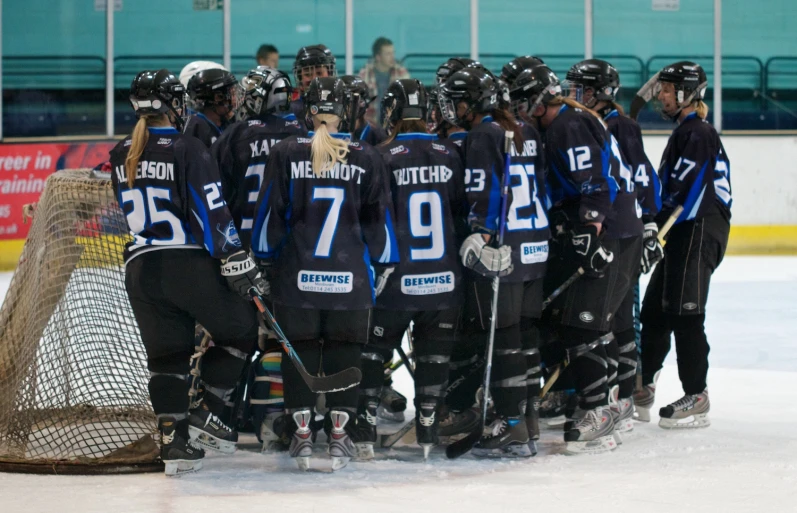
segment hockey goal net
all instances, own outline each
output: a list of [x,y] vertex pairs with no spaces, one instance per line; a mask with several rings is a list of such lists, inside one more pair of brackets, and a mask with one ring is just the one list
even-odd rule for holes
[[115,473],[159,470],[155,418],[148,398],[146,358],[136,322],[126,294],[124,281],[123,248],[129,239],[125,219],[114,196],[109,177],[100,177],[90,170],[68,170],[55,173],[47,180],[43,194],[33,213],[32,226],[0,313],[0,470],[67,473]]

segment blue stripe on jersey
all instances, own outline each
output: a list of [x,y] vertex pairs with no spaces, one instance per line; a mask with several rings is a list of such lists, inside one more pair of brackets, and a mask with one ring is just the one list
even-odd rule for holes
[[203,119],[210,125],[216,129],[219,134],[222,134],[222,129],[213,122],[207,118],[204,114],[198,112],[194,115],[196,116]]
[[[557,178],[559,183],[559,187],[555,187],[549,180],[548,185],[548,191],[550,191],[550,195],[551,201],[555,204],[564,199],[568,198],[579,197],[580,194],[559,170],[555,164],[551,161],[550,166]],[[564,159],[567,156],[560,150]]]
[[649,174],[652,175],[650,179],[653,181],[653,190],[655,203],[657,212],[660,212],[662,207],[662,185],[658,173],[654,170]]
[[[334,138],[341,139],[352,139],[352,137],[350,133],[342,132],[338,132],[334,133],[328,134]],[[309,131],[308,133],[308,137],[311,138],[315,135],[315,131]]]
[[397,134],[395,140],[437,140],[438,136],[436,134],[420,133],[415,132],[411,133],[405,133]]
[[460,139],[464,139],[467,137],[468,133],[467,131],[464,131],[460,132],[455,132],[448,135],[448,139],[456,140]]
[[264,201],[261,201],[260,208],[255,214],[255,219],[252,230],[252,238],[251,245],[253,253],[260,258],[272,258],[273,254],[268,245],[267,234],[267,230],[270,213],[270,209],[268,202],[273,182],[268,185],[264,194]]
[[294,120],[298,120],[297,119],[294,113],[287,113],[289,114],[281,115],[276,115],[282,119],[290,121]]
[[178,134],[180,133],[176,128],[172,127],[148,127],[148,131],[153,134],[161,135],[174,134]]
[[366,123],[358,138],[360,140],[364,140],[367,134],[370,130],[371,128],[370,124]]
[[484,123],[494,122],[493,121],[493,117],[489,115],[488,115],[484,117],[481,122]]
[[[610,166],[611,151],[610,144],[607,142],[601,152],[601,156],[602,174],[607,182],[609,187],[610,200],[613,204],[619,190],[619,186],[615,178],[611,174],[611,164]],[[620,157],[620,165],[624,165]]]
[[399,263],[398,245],[395,233],[391,214],[389,210],[386,210],[386,220],[385,224],[386,238],[386,246],[384,249],[382,254],[379,259],[379,263],[385,264],[392,263]]
[[611,111],[602,119],[607,120],[614,117],[618,117],[619,115],[618,111],[615,109]]
[[708,162],[706,162],[695,179],[683,204],[684,211],[676,222],[695,219],[704,195],[705,189],[703,177],[707,168]]
[[500,207],[501,199],[501,185],[495,172],[495,167],[493,166],[491,170],[492,181],[487,212],[485,222],[486,228],[491,231],[497,231],[499,226]]
[[212,257],[216,257],[215,249],[211,233],[212,233],[212,229],[207,211],[205,207],[203,199],[189,183],[188,185],[189,191],[199,212],[194,214],[200,219],[200,224],[202,225],[203,235],[203,242],[205,247]]
[[367,245],[364,245],[364,249],[363,258],[366,268],[366,272],[369,280],[369,284],[371,293],[372,305],[376,303],[375,286],[374,288],[375,278],[375,271],[371,263],[371,259],[368,247]]

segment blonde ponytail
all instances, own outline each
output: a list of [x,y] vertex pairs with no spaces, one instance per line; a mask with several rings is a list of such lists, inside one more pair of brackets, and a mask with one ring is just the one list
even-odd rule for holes
[[702,101],[698,101],[695,106],[695,112],[699,118],[705,120],[707,117],[709,112],[709,108],[707,104]]
[[147,128],[147,116],[141,116],[136,123],[132,136],[132,142],[127,156],[125,161],[126,173],[128,187],[132,188],[134,184],[139,160],[142,155],[149,138],[149,132]]
[[623,108],[619,103],[615,102],[611,102],[614,109],[618,111],[619,114],[624,116],[626,115]]
[[331,114],[317,114],[314,118],[314,120],[321,122],[314,134],[311,141],[311,155],[313,172],[316,176],[320,176],[324,173],[332,169],[337,162],[345,163],[349,151],[348,140],[337,139],[332,137],[327,127],[327,123],[336,125],[340,122],[340,118]]

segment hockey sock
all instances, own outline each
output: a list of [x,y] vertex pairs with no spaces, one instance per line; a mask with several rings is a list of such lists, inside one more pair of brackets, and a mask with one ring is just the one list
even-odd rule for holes
[[618,380],[619,348],[616,338],[608,342],[605,347],[606,354],[608,387],[610,388],[616,385]]
[[202,358],[202,369],[201,374],[203,382],[212,387],[227,390],[235,387],[241,379],[242,372],[246,363],[247,354],[239,350],[232,347],[213,346],[208,349]]
[[361,363],[362,379],[359,386],[360,399],[358,409],[358,413],[364,413],[366,405],[368,401],[376,400],[378,405],[384,381],[383,360],[382,354],[376,351],[372,351],[373,347],[366,347],[361,354]]
[[[490,381],[491,391],[496,413],[502,416],[517,416],[521,415],[520,406],[526,399],[526,360],[522,350],[520,330],[520,323],[509,327],[495,330],[493,363]],[[490,335],[484,332],[485,337]]]
[[541,389],[541,356],[539,347],[540,341],[540,334],[538,329],[535,325],[535,319],[524,317],[521,320],[521,338],[523,350],[526,361],[526,379],[527,397],[529,401],[538,400]]
[[618,362],[618,374],[617,378],[619,386],[619,398],[623,399],[631,397],[634,391],[636,382],[637,350],[635,339],[635,330],[633,327],[615,334],[619,351]]
[[[283,377],[284,397],[285,408],[291,410],[310,409],[314,407],[316,402],[316,396],[307,386],[290,358],[284,357],[281,362],[281,369]],[[321,356],[320,343],[316,340],[291,341],[294,349],[304,365],[308,372],[315,373],[320,368]]]
[[564,326],[562,330],[563,341],[566,346],[569,356],[571,369],[576,382],[576,389],[584,409],[593,409],[600,406],[608,406],[607,366],[605,348],[603,344],[595,343],[603,333],[569,326]]
[[685,315],[673,316],[672,323],[674,330],[679,376],[685,394],[699,394],[705,389],[708,370],[708,356],[710,350],[704,328],[705,314]]
[[645,318],[642,327],[640,345],[640,361],[642,368],[642,385],[648,385],[654,383],[654,376],[662,367],[671,346],[671,336],[672,332],[668,320],[669,314],[662,314],[655,320]]
[[[325,341],[323,347],[323,370],[326,375],[331,375],[351,367],[361,368],[361,359],[362,345],[358,343],[354,343],[345,341]],[[359,387],[352,387],[342,391],[333,392],[326,394],[326,406],[330,409],[339,409],[344,408],[352,411],[356,411],[358,405]]]
[[415,390],[416,398],[423,397],[435,398],[439,403],[444,396],[448,384],[450,357],[453,346],[451,341],[428,339],[419,336],[415,341],[414,347],[416,359],[415,376]]
[[187,379],[187,374],[171,374],[151,372],[148,388],[155,415],[165,415],[178,416],[187,412],[188,408],[188,397],[189,383]]

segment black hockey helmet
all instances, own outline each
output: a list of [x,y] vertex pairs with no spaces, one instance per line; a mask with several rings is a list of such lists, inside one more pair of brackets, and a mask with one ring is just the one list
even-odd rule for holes
[[557,76],[547,65],[542,64],[521,72],[514,81],[510,91],[512,109],[515,115],[519,117],[524,113],[531,117],[537,106],[547,104],[562,92],[560,82]]
[[292,88],[289,77],[281,71],[265,66],[258,66],[257,68],[250,70],[240,82],[244,92],[244,109],[250,117],[257,117],[272,114],[280,115],[290,112],[290,108]]
[[350,122],[355,124],[356,120],[364,116],[367,110],[369,105],[373,99],[370,95],[369,89],[367,85],[360,77],[352,75],[346,75],[339,77],[345,86],[348,98],[347,99],[348,112],[347,117]]
[[206,107],[221,106],[228,106],[232,112],[240,106],[242,99],[242,91],[234,75],[225,69],[205,69],[194,74],[188,81],[187,89],[191,108],[195,110],[201,110]]
[[454,73],[466,67],[467,66],[476,62],[472,59],[469,58],[451,57],[444,63],[439,66],[436,72],[436,81],[438,85],[442,84]]
[[129,100],[137,115],[164,114],[173,113],[174,117],[173,122],[180,131],[183,125],[183,117],[185,113],[185,89],[176,76],[166,69],[161,69],[154,71],[148,70],[138,73],[132,82],[130,88]]
[[[442,116],[447,122],[467,129],[471,128],[469,118],[471,114],[486,114],[499,107],[499,97],[501,93],[497,81],[491,73],[483,68],[469,67],[456,72],[447,79],[445,83],[440,86],[438,94],[438,102]],[[462,102],[467,103],[467,109],[463,116],[457,116],[457,105]]]
[[582,101],[586,107],[591,108],[600,101],[609,102],[614,102],[618,91],[620,87],[619,74],[617,70],[608,62],[600,59],[587,59],[573,65],[567,73],[565,78],[570,82],[579,85],[585,93],[592,91],[591,97]]
[[299,49],[294,62],[293,73],[298,88],[302,83],[302,77],[303,71],[309,68],[313,69],[318,66],[326,66],[329,77],[336,76],[336,58],[328,48],[322,44],[306,46]]
[[331,114],[341,118],[341,124],[345,125],[348,121],[347,116],[347,102],[348,96],[345,84],[339,77],[316,77],[310,84],[304,96],[305,116],[305,124],[310,131],[314,128],[312,117],[318,114]]
[[414,120],[426,120],[428,108],[428,95],[422,83],[416,79],[400,79],[391,83],[382,99],[381,110],[383,125],[386,129],[395,126],[401,119]]
[[525,56],[516,57],[503,66],[500,77],[511,87],[514,81],[521,72],[525,70],[544,63],[544,61],[539,57],[527,55]]
[[658,74],[658,81],[670,83],[674,84],[678,109],[676,113],[665,113],[673,119],[677,118],[681,110],[694,102],[702,100],[705,96],[707,85],[707,76],[704,70],[700,65],[690,61],[679,61],[663,68]]

